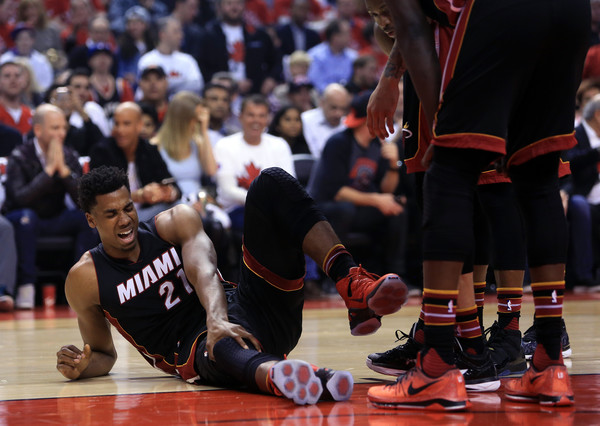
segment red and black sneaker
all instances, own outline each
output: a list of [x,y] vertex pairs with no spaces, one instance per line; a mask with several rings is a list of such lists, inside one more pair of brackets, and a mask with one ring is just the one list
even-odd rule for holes
[[347,276],[343,278],[336,283],[337,290],[344,300],[348,309],[351,334],[356,336],[372,334],[381,326],[380,316],[396,313],[406,301],[408,294],[407,286],[398,275],[391,273],[380,277],[365,270],[362,266],[351,268]]

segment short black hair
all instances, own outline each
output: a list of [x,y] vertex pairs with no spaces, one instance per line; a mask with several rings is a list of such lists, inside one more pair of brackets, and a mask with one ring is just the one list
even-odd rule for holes
[[73,77],[82,76],[89,78],[91,74],[90,75],[90,71],[86,68],[82,67],[77,67],[71,72],[70,72],[68,77],[66,81],[67,86],[71,85]]
[[147,102],[138,102],[139,107],[141,108],[142,114],[143,115],[148,115],[152,120],[154,124],[154,125],[158,127],[160,125],[157,111],[155,106]]
[[88,214],[97,203],[96,196],[107,194],[117,190],[124,186],[130,191],[129,181],[125,171],[117,167],[101,165],[100,167],[92,169],[89,173],[85,174],[79,179],[78,192],[78,200],[80,208]]
[[227,92],[229,97],[231,97],[232,96],[230,88],[229,88],[222,84],[210,82],[204,86],[202,96],[206,98],[206,93],[212,89],[218,89],[223,90]]

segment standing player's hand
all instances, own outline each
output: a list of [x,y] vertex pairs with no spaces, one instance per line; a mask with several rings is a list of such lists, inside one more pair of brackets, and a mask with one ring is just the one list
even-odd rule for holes
[[210,359],[214,361],[214,357],[213,350],[216,343],[223,338],[230,337],[237,341],[240,346],[245,349],[250,349],[244,340],[245,339],[250,341],[257,351],[262,351],[261,346],[258,340],[242,326],[237,324],[231,323],[227,321],[219,321],[208,326],[206,346]]
[[397,80],[388,78],[382,78],[376,88],[370,97],[367,109],[367,126],[372,136],[376,136],[381,139],[386,139],[389,135],[394,133],[394,114],[396,110],[399,97],[399,89]]
[[57,353],[57,370],[65,377],[72,380],[77,379],[89,364],[91,358],[92,352],[91,348],[89,344],[85,344],[83,351],[73,345],[63,346]]

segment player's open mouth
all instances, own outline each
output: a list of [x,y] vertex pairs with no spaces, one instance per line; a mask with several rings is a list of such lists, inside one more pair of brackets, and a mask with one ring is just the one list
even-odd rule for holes
[[117,234],[120,239],[124,242],[130,242],[132,241],[134,236],[133,231],[133,229],[128,230],[128,231],[120,233]]

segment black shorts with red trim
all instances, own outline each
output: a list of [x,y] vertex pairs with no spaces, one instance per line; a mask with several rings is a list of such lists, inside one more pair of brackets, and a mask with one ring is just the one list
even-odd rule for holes
[[537,156],[570,148],[576,144],[573,135],[574,104],[575,94],[580,80],[590,32],[590,0],[468,0],[457,23],[447,64],[443,71],[441,103],[436,118],[433,144],[448,147],[481,149],[508,156],[507,166],[521,164]]

